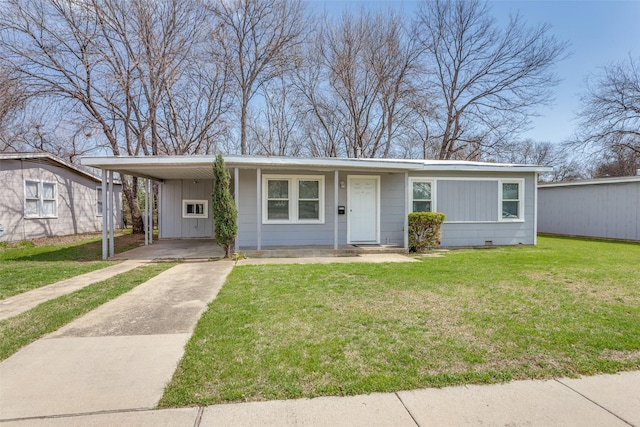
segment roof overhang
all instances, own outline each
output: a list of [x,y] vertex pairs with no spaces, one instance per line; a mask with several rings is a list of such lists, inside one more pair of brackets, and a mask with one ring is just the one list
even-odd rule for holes
[[[553,169],[539,166],[458,161],[390,159],[309,158],[284,157],[241,156],[224,156],[226,166],[230,168],[251,169],[263,168],[273,170],[347,171],[380,172],[443,171],[486,172],[523,172],[536,173],[552,171]],[[175,179],[213,179],[212,165],[217,157],[212,155],[199,155],[197,156],[145,156],[133,157],[121,156],[83,157],[80,162],[84,165],[134,176],[149,178],[160,181]]]
[[[38,152],[34,153],[0,153],[0,160],[16,160],[39,161],[43,161],[52,163],[86,177],[98,183],[101,183],[101,177],[89,171],[79,167],[75,164],[68,162],[65,160],[51,154],[43,152]],[[119,184],[119,182],[115,182],[115,184]]]

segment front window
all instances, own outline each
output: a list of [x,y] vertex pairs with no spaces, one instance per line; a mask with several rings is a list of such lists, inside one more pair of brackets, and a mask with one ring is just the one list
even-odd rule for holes
[[281,220],[288,221],[290,217],[289,212],[290,203],[289,196],[289,181],[281,179],[275,180],[268,180],[267,203],[267,220]]
[[411,205],[411,212],[429,212],[433,211],[433,196],[432,194],[433,182],[429,180],[419,179],[412,179],[410,183]]
[[302,220],[320,220],[320,184],[318,180],[298,180],[298,218]]
[[57,217],[57,184],[55,183],[40,181],[25,181],[25,195],[24,214],[26,218],[53,218]]
[[263,179],[263,223],[324,223],[324,176],[287,176],[265,175]]
[[183,218],[208,218],[208,200],[183,200]]
[[501,182],[501,220],[522,220],[522,182]]

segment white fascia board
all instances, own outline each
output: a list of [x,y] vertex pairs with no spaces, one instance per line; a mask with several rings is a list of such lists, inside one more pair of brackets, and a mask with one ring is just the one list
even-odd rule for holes
[[[528,165],[485,163],[479,162],[399,159],[307,158],[281,157],[242,156],[231,155],[224,157],[226,165],[230,167],[249,168],[259,167],[280,169],[291,168],[319,168],[329,170],[343,169],[360,170],[428,171],[456,171],[479,172],[551,172],[552,168]],[[198,156],[141,156],[137,157],[119,156],[84,157],[80,160],[83,165],[106,169],[129,169],[129,167],[156,166],[166,167],[196,165],[200,166],[209,165],[215,161],[216,157],[211,155],[202,155]]]

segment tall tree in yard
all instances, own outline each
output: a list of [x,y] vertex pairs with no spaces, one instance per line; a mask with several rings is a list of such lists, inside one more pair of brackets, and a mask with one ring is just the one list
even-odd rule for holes
[[213,165],[214,181],[214,189],[212,195],[213,214],[215,226],[215,234],[216,242],[225,249],[225,257],[230,258],[232,246],[237,235],[237,211],[235,203],[230,192],[230,177],[225,165],[222,155],[218,154],[217,158]]
[[[94,129],[93,136],[105,151],[117,155],[140,155],[183,154],[190,151],[200,152],[209,142],[220,115],[227,103],[220,101],[226,82],[225,73],[214,66],[202,66],[203,49],[208,35],[208,17],[200,2],[195,0],[4,0],[0,17],[0,66],[19,77],[31,95],[63,105]],[[138,179],[123,177],[123,194],[132,210],[133,233],[143,233],[142,217],[138,204]]]
[[481,154],[493,153],[500,150],[502,144],[527,126],[535,106],[547,104],[551,99],[551,88],[558,82],[551,67],[565,57],[566,45],[549,34],[550,27],[546,24],[528,28],[519,16],[513,16],[502,30],[491,15],[488,2],[480,0],[434,0],[423,2],[417,14],[417,32],[425,51],[424,62],[429,71],[425,73],[423,86],[438,112],[429,134],[433,136],[438,159],[472,159]]
[[228,1],[215,1],[210,4],[211,11],[218,21],[219,29],[219,42],[232,66],[230,71],[238,92],[240,108],[240,154],[248,154],[247,143],[247,131],[248,109],[250,101],[264,84],[284,74],[293,64],[293,56],[297,48],[303,41],[307,23],[305,18],[304,5],[300,0],[232,0]]

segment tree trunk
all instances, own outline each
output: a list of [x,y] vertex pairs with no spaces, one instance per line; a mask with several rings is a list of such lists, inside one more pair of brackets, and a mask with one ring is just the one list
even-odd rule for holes
[[131,184],[128,176],[122,176],[123,192],[131,213],[132,227],[132,234],[144,234],[144,224],[141,211],[139,207],[138,194],[138,181],[135,177],[130,181],[134,184]]

